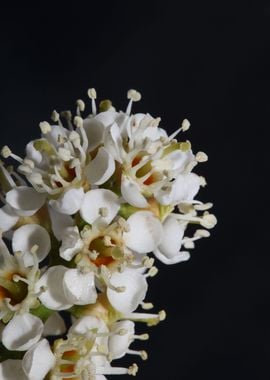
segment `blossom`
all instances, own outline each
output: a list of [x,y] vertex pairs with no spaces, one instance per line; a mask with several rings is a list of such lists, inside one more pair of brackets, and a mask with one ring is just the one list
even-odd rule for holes
[[[155,325],[166,318],[166,311],[150,312],[155,306],[146,298],[151,280],[159,271],[155,263],[157,259],[167,265],[187,261],[197,241],[210,235],[209,230],[215,226],[217,218],[209,211],[213,203],[203,203],[197,198],[200,189],[207,181],[192,170],[199,164],[208,160],[207,154],[199,151],[195,154],[188,140],[177,141],[176,137],[183,135],[191,126],[186,118],[173,134],[168,134],[161,124],[161,120],[146,113],[132,113],[133,103],[141,100],[141,94],[135,90],[128,91],[128,104],[125,111],[117,111],[109,100],[102,101],[98,108],[96,104],[97,93],[93,88],[88,90],[93,112],[84,117],[85,105],[80,98],[76,103],[76,113],[52,111],[52,123],[44,121],[39,124],[41,135],[27,144],[24,157],[17,156],[7,145],[2,148],[1,153],[5,160],[12,160],[18,163],[17,169],[0,161],[0,306],[1,341],[5,349],[0,367],[0,378],[7,380],[16,378],[38,380],[49,378],[53,380],[70,379],[106,380],[106,375],[136,375],[138,368],[137,362],[125,367],[114,365],[113,361],[131,355],[146,360],[148,355],[144,349],[133,349],[132,342],[148,340],[148,333],[136,334],[136,322],[142,322],[149,326]],[[12,351],[18,351],[20,359],[14,359]]]
[[16,252],[14,256],[10,254],[2,238],[0,241],[0,260],[1,264],[0,275],[0,319],[6,324],[2,332],[2,342],[7,349],[12,350],[25,351],[40,339],[43,331],[43,324],[41,319],[31,314],[30,311],[38,307],[37,297],[38,295],[35,291],[35,285],[39,276],[38,261],[36,253],[37,246],[31,250],[33,257],[33,266],[29,267],[25,266],[22,254]]

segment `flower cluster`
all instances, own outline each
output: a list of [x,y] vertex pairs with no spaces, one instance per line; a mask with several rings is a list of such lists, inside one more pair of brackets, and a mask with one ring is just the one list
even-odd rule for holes
[[[135,322],[139,321],[151,326],[166,318],[164,310],[154,314],[147,311],[154,306],[145,300],[149,279],[157,274],[158,270],[154,263],[154,257],[168,265],[188,260],[196,241],[209,235],[208,229],[214,227],[217,219],[208,211],[213,205],[209,203],[204,204],[194,198],[200,187],[205,185],[205,179],[192,172],[195,165],[208,159],[204,152],[193,153],[189,141],[176,141],[176,136],[190,128],[189,120],[184,120],[180,128],[170,135],[159,126],[160,118],[154,118],[148,114],[131,114],[132,104],[142,97],[135,89],[128,92],[129,103],[125,112],[117,112],[109,100],[102,101],[97,112],[95,89],[89,89],[88,94],[92,102],[92,113],[84,118],[85,103],[78,99],[75,118],[70,111],[52,113],[53,123],[40,122],[41,136],[27,144],[24,158],[19,157],[5,145],[1,152],[3,157],[18,163],[16,168],[0,163],[0,199],[2,203],[0,210],[0,312],[1,350],[0,379],[10,380],[18,377],[32,380],[90,379],[104,380],[104,375],[123,374],[135,375],[138,368],[134,363],[127,369],[110,364],[127,354],[147,358],[146,352],[129,348],[133,340],[148,340],[148,334],[135,335]],[[189,225],[197,226],[193,236],[185,236]]]

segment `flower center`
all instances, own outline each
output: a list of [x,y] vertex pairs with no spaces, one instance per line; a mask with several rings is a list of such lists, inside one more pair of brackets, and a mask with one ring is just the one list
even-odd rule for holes
[[14,275],[18,275],[22,278],[21,274],[17,273],[9,273],[4,277],[0,277],[0,300],[5,299],[3,298],[8,298],[10,299],[10,303],[11,305],[15,305],[22,302],[26,297],[28,292],[28,286],[25,282],[21,281],[16,282],[12,279]]

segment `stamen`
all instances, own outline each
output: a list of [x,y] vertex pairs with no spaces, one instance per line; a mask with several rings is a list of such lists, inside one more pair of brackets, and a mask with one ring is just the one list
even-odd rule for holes
[[194,209],[200,211],[204,211],[209,209],[213,207],[213,204],[209,202],[209,203],[202,204],[198,204],[194,205]]
[[21,164],[23,163],[23,159],[17,155],[12,153],[12,152],[8,146],[4,146],[1,151],[1,156],[2,154],[3,158],[13,157],[12,158],[17,161]]
[[97,98],[96,90],[94,88],[90,88],[87,93],[89,98],[92,100],[92,114],[95,115],[96,115],[97,111],[95,99]]
[[133,376],[137,376],[136,375],[138,371],[138,367],[134,362],[134,364],[129,367],[130,368],[117,367],[113,367],[109,366],[105,367],[97,367],[96,370],[96,375],[121,375],[128,374]]
[[71,120],[72,122],[72,115],[71,111],[67,110],[65,111],[63,111],[60,113],[61,117],[65,118],[66,122],[67,120],[68,127],[70,131],[74,130],[73,126]]
[[55,121],[55,123],[60,121],[60,114],[55,110],[54,109],[51,115],[51,118],[54,123]]
[[75,116],[74,119],[74,125],[78,128],[82,128],[83,126],[83,119],[79,116]]
[[149,310],[153,308],[155,306],[151,303],[140,302],[142,303],[140,304],[143,309],[145,310]]
[[77,107],[76,112],[77,115],[80,116],[81,116],[81,111],[82,113],[85,109],[85,103],[82,101],[84,100],[78,99],[76,102]]
[[138,340],[145,341],[149,339],[149,334],[145,333],[146,334],[137,335],[133,335],[133,338]]
[[201,162],[199,163],[206,162],[208,160],[208,156],[203,152],[199,151],[201,152],[199,152],[196,154],[196,158],[197,162]]
[[147,274],[144,275],[145,278],[150,277],[154,277],[158,272],[159,271],[158,268],[153,266],[154,267],[151,267]]
[[184,132],[188,130],[189,130],[189,129],[191,125],[188,119],[184,119],[182,122],[182,126],[180,127],[182,127],[182,131]]
[[127,115],[130,115],[132,106],[133,101],[134,102],[136,102],[141,100],[141,94],[137,91],[133,89],[130,89],[127,94],[127,98],[130,99],[130,100],[127,107],[126,112]]
[[72,157],[71,154],[71,153],[68,149],[60,147],[57,152],[59,157],[64,161],[70,161]]
[[126,352],[129,354],[133,355],[137,355],[141,357],[144,361],[148,359],[148,355],[146,351],[142,350],[143,351],[139,351],[128,349]]

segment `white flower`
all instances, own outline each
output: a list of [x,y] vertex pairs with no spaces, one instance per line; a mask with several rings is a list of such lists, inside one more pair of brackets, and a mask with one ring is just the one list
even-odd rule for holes
[[43,323],[39,318],[29,313],[30,309],[37,307],[37,295],[35,291],[35,286],[39,275],[38,264],[35,246],[32,250],[33,260],[33,266],[29,267],[25,266],[23,258],[18,252],[14,256],[10,254],[2,239],[0,241],[0,261],[1,265],[0,274],[0,320],[3,320],[6,324],[2,332],[2,342],[9,350],[26,350],[39,340],[43,330]]

